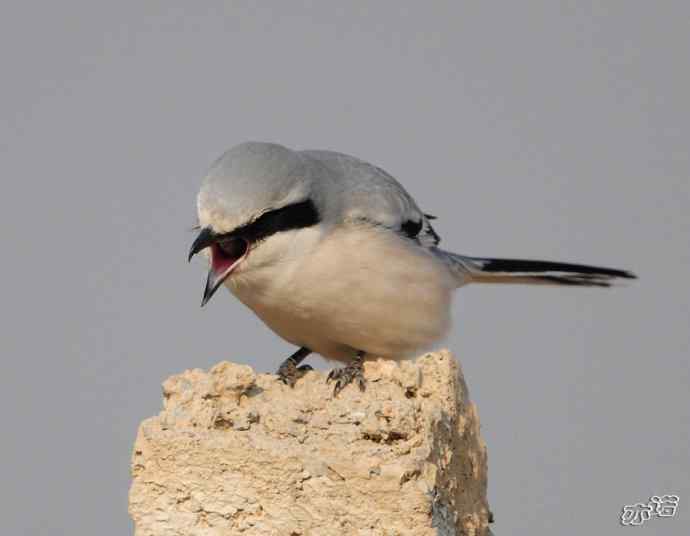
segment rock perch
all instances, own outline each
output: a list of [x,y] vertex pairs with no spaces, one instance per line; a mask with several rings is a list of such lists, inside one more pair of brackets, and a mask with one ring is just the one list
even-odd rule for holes
[[137,536],[340,536],[345,535],[368,536],[485,536],[488,532],[486,445],[480,437],[476,407],[468,399],[466,386],[457,363],[446,350],[406,362],[376,361],[365,362],[366,392],[349,385],[335,399],[321,372],[309,372],[291,389],[269,374],[256,374],[250,367],[222,361],[207,373],[196,368],[170,378],[163,383],[164,410],[141,424],[134,448],[129,508]]

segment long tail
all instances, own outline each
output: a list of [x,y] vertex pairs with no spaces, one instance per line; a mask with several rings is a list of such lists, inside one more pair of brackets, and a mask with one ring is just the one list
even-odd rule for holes
[[467,283],[548,284],[595,287],[609,287],[619,279],[636,279],[635,275],[628,271],[610,268],[548,261],[515,259],[485,258],[465,256],[437,249],[436,252],[449,266],[456,276],[459,286]]

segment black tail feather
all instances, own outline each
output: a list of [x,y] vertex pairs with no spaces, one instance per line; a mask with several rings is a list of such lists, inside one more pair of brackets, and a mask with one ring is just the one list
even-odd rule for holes
[[534,260],[465,257],[467,266],[470,270],[471,279],[476,282],[515,283],[538,283],[583,286],[610,287],[617,279],[636,279],[635,275],[631,272],[623,270],[604,267],[547,261]]
[[507,259],[483,258],[474,258],[471,260],[478,261],[481,265],[482,272],[498,272],[511,273],[522,272],[526,273],[555,272],[587,274],[602,276],[618,277],[632,279],[636,279],[635,275],[628,271],[603,267],[547,261],[535,260]]

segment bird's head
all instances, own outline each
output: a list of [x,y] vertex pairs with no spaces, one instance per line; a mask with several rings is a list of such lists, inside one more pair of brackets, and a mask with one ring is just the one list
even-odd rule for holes
[[197,206],[200,231],[189,252],[189,261],[197,252],[204,251],[208,257],[210,266],[202,306],[207,303],[215,292],[230,276],[280,262],[289,251],[294,232],[319,224],[320,218],[312,191],[313,179],[310,166],[299,153],[276,144],[249,142],[237,146],[224,153],[213,165],[204,180],[197,198]]

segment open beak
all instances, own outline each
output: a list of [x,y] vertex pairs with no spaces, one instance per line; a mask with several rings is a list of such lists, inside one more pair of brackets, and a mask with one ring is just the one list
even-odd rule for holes
[[209,301],[216,291],[222,284],[229,274],[229,270],[226,274],[216,272],[213,268],[211,263],[211,267],[209,270],[201,304],[201,308]]
[[193,243],[190,249],[188,256],[188,262],[190,262],[193,256],[202,250],[206,248],[211,246],[215,240],[214,232],[208,227],[206,227],[201,230],[199,234]]
[[248,242],[244,238],[221,236],[215,235],[210,228],[203,228],[192,245],[188,257],[188,261],[197,253],[206,248],[211,248],[210,255],[210,267],[201,304],[202,308],[210,299],[235,268],[247,255],[249,248]]

